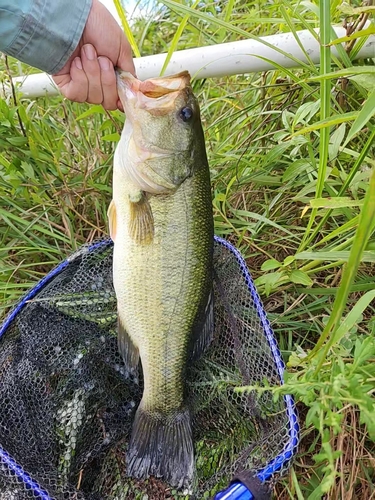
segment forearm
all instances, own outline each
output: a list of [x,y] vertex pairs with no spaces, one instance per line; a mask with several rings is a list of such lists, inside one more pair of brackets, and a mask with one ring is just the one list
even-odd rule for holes
[[79,43],[91,6],[92,0],[0,0],[0,51],[51,74],[57,73],[65,64]]

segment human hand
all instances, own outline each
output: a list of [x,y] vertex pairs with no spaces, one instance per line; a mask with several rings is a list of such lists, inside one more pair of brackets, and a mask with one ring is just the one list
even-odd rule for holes
[[114,67],[116,66],[135,75],[135,70],[130,45],[121,28],[105,6],[97,0],[93,0],[92,6],[80,42],[70,58],[65,65],[57,74],[53,75],[53,79],[63,95],[70,100],[78,102],[86,102],[94,104],[102,104],[105,109],[112,110],[122,107],[117,91],[116,78]]

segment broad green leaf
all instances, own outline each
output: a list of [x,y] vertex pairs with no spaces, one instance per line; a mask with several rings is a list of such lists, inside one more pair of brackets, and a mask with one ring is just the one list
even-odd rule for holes
[[294,117],[293,122],[293,129],[299,123],[308,123],[313,116],[319,111],[320,107],[320,100],[308,102],[301,105],[297,110]]
[[[320,251],[314,252],[308,251],[300,252],[295,255],[295,260],[310,260],[333,261],[348,261],[351,252],[343,250],[344,251]],[[361,262],[375,262],[375,251],[363,251],[361,258]]]
[[349,41],[364,37],[366,37],[375,34],[375,25],[371,25],[367,28],[363,29],[359,31],[357,31],[350,35],[338,38],[334,40],[330,43],[331,46],[348,42]]
[[369,5],[362,7],[353,7],[348,3],[344,3],[338,6],[338,9],[345,14],[351,16],[357,16],[364,13],[370,13],[375,12],[375,6]]
[[11,164],[10,163],[5,157],[3,154],[0,154],[0,164],[4,166],[4,167],[8,169],[9,168]]
[[[375,342],[373,337],[369,336],[363,340],[357,339],[355,343],[354,358],[354,362],[352,368],[352,370],[362,366],[365,362],[373,357],[375,353]],[[367,299],[362,304],[362,306],[367,307]],[[368,293],[371,294],[371,292]]]
[[330,117],[326,118],[306,127],[304,127],[292,133],[290,137],[294,137],[298,135],[304,134],[308,134],[314,131],[337,125],[348,122],[353,121],[356,119],[359,113],[356,111],[353,111],[345,113],[330,116]]
[[102,124],[100,126],[99,130],[102,131],[107,130],[107,129],[112,127],[113,125],[113,121],[110,119],[106,119],[108,120],[103,120]]
[[21,147],[26,145],[28,141],[28,139],[24,137],[8,137],[7,140],[10,144],[15,145],[13,146]]
[[351,67],[339,70],[334,72],[326,73],[322,75],[312,77],[307,79],[308,82],[317,81],[328,79],[350,78],[352,74],[353,75],[371,74],[375,74],[375,66],[351,66]]
[[294,283],[303,285],[307,286],[311,286],[313,282],[312,281],[308,274],[302,271],[298,270],[293,270],[289,275],[290,280]]
[[85,111],[79,115],[76,119],[76,121],[79,121],[93,115],[98,114],[103,115],[106,113],[105,112],[104,108],[100,105],[92,105]]
[[280,272],[274,272],[272,273],[264,274],[255,280],[255,284],[258,286],[260,285],[264,285],[264,289],[267,296],[269,295],[277,283],[281,282],[282,279],[284,275]]
[[357,117],[352,125],[344,144],[345,147],[350,141],[366,124],[373,116],[375,113],[375,89],[369,96],[365,103],[362,107]]
[[33,167],[30,163],[26,162],[21,162],[22,169],[23,169],[26,176],[30,179],[35,179],[35,175]]
[[341,146],[345,135],[346,129],[346,125],[347,124],[343,123],[331,134],[329,144],[329,157],[331,161],[336,158],[337,155]]
[[287,167],[283,175],[283,182],[291,181],[295,180],[296,177],[301,174],[307,174],[312,172],[313,168],[311,163],[306,159],[298,159]]
[[102,139],[103,141],[107,141],[118,142],[120,139],[120,134],[116,132],[114,133],[109,134],[102,136],[101,140]]
[[343,197],[339,197],[335,198],[318,198],[310,200],[310,206],[313,208],[325,208],[330,209],[350,207],[355,207],[363,205],[363,200],[352,200],[351,198]]
[[283,266],[288,266],[295,261],[295,257],[294,255],[292,256],[288,256],[284,259]]
[[351,309],[347,316],[344,319],[336,330],[333,335],[332,342],[335,343],[339,342],[342,337],[353,328],[354,325],[362,318],[362,314],[369,305],[375,298],[375,289],[364,294]]
[[216,201],[223,202],[227,200],[227,195],[224,193],[220,193],[220,192],[215,194],[214,201]]
[[275,259],[269,259],[262,264],[261,269],[263,271],[267,271],[280,268],[281,267],[281,263]]
[[282,143],[277,145],[273,148],[265,155],[263,165],[265,166],[273,163],[279,161],[285,151],[289,148],[290,148],[290,145],[287,141],[286,143]]
[[375,73],[371,73],[373,74],[362,74],[351,76],[350,79],[363,87],[369,92],[372,92],[375,88]]

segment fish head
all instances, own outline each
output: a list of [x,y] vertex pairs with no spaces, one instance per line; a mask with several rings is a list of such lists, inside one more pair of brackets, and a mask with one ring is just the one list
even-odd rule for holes
[[190,84],[190,74],[186,71],[174,76],[155,78],[144,81],[139,80],[129,73],[117,70],[117,83],[119,95],[124,108],[126,120],[118,148],[118,153],[123,156],[122,166],[135,185],[145,192],[156,194],[174,192],[188,177],[193,176],[196,152],[204,147],[199,107]]

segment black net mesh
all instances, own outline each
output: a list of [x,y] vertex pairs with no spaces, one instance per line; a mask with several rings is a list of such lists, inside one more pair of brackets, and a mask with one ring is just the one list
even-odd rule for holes
[[268,480],[286,470],[298,439],[298,430],[291,398],[274,402],[270,392],[237,393],[235,387],[256,384],[279,384],[282,365],[276,345],[243,262],[231,247],[217,240],[215,244],[215,331],[213,343],[200,361],[190,368],[188,380],[189,404],[192,412],[197,474],[193,491],[177,492],[155,477],[139,482],[126,476],[125,454],[134,415],[142,394],[142,378],[128,376],[117,348],[116,317],[116,302],[112,282],[112,244],[107,241],[83,248],[64,263],[57,272],[39,285],[18,308],[0,340],[0,447],[0,500],[49,499],[117,499],[209,498],[227,485],[234,473],[247,469],[255,471],[260,478]]

